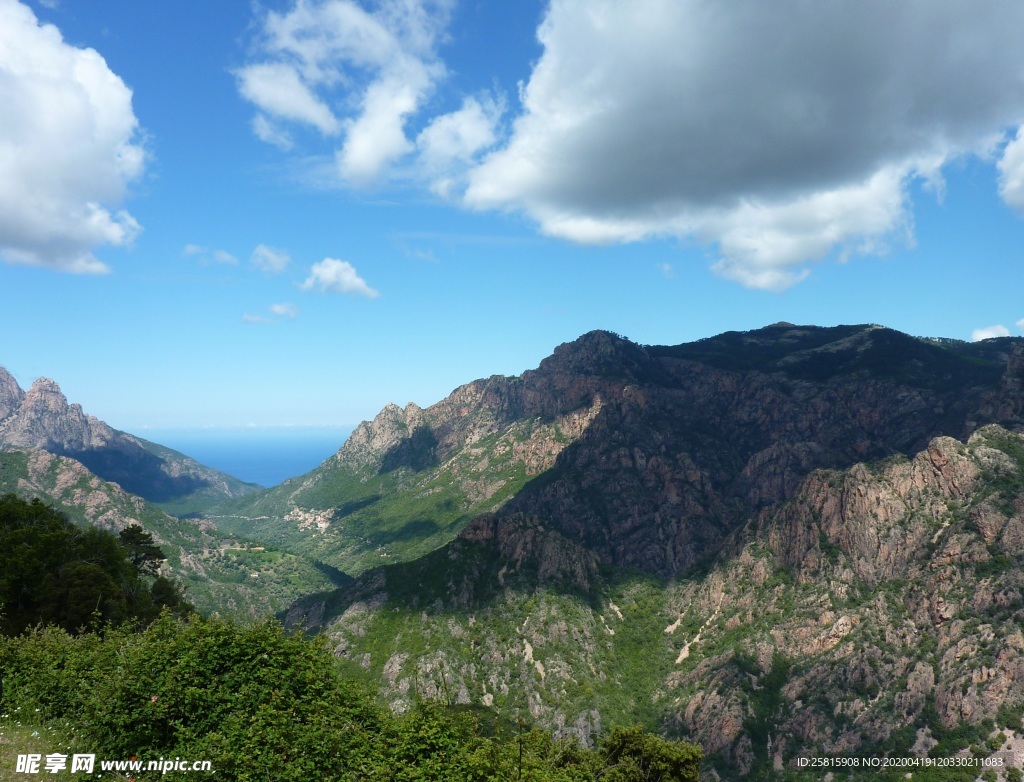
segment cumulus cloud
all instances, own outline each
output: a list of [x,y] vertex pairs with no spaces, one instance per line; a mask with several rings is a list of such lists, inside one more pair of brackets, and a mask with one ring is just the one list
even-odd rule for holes
[[999,325],[992,326],[976,329],[972,331],[972,341],[976,342],[987,339],[1010,336],[1010,332],[1005,326]]
[[[941,195],[943,166],[957,156],[998,150],[1001,135],[1024,122],[1024,50],[1018,43],[1024,28],[1024,5],[1012,0],[970,4],[954,0],[932,0],[894,4],[885,0],[850,0],[829,3],[691,0],[552,0],[537,34],[544,50],[521,92],[521,108],[508,139],[469,172],[463,201],[473,208],[521,211],[535,219],[544,233],[579,242],[625,242],[657,237],[694,237],[717,249],[716,272],[752,287],[782,289],[807,276],[809,263],[830,256],[879,252],[912,236],[907,185],[919,177]],[[1019,133],[1003,152],[1000,167],[1002,196],[1011,204],[1024,205],[1024,144]]]
[[364,279],[359,276],[356,270],[349,262],[330,258],[327,258],[311,267],[310,275],[301,285],[302,290],[359,295],[372,299],[379,296],[379,292],[368,286]]
[[287,252],[261,244],[256,247],[253,252],[251,258],[251,263],[257,268],[263,271],[271,273],[280,273],[287,267],[291,260],[290,256]]
[[380,0],[369,11],[353,0],[297,0],[287,13],[269,12],[263,20],[259,60],[236,70],[240,93],[261,111],[253,126],[259,138],[284,147],[292,142],[280,123],[294,123],[312,128],[327,137],[344,136],[336,155],[337,171],[348,182],[365,183],[377,177],[387,166],[413,149],[405,128],[408,118],[420,109],[446,71],[435,51],[446,26],[454,0]]
[[1024,319],[1023,319],[1016,321],[1016,325],[1019,329],[1024,330]]
[[4,119],[0,124],[0,258],[8,262],[51,267],[77,273],[104,273],[110,269],[93,255],[94,250],[105,245],[125,246],[141,231],[132,215],[118,208],[130,184],[143,173],[146,155],[138,139],[138,124],[132,109],[132,93],[95,50],[67,45],[56,26],[40,23],[29,8],[16,0],[0,0],[0,101]]
[[744,202],[733,208],[706,212],[693,232],[704,241],[717,242],[721,257],[711,268],[719,274],[753,288],[782,290],[804,279],[809,274],[805,261],[821,259],[837,246],[842,247],[844,254],[882,252],[890,236],[910,236],[910,219],[904,208],[904,192],[900,172],[884,169],[866,181],[831,190],[821,190],[787,202],[775,204]]

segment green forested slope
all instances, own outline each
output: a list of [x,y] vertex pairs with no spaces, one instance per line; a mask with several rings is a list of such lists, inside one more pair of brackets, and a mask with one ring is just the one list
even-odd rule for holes
[[203,612],[218,612],[240,617],[257,617],[279,610],[301,595],[346,583],[348,579],[337,570],[218,531],[207,521],[176,518],[98,478],[77,461],[36,450],[0,451],[0,493],[12,492],[23,498],[42,498],[81,526],[95,525],[116,532],[131,524],[138,524],[152,534],[167,556],[167,574],[186,589],[188,598]]

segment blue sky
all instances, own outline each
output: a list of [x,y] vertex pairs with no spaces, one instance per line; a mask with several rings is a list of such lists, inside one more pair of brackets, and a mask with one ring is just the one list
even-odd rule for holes
[[263,3],[0,1],[0,219],[1,363],[26,387],[38,376],[52,377],[89,412],[128,431],[219,426],[351,426],[390,402],[432,404],[464,381],[533,368],[554,346],[595,328],[610,329],[641,343],[671,344],[774,323],[879,323],[914,334],[966,339],[1024,331],[1024,142],[1017,133],[1024,120],[1024,6],[1016,2],[839,2],[808,9],[800,2],[665,0],[488,3],[450,0],[279,0]]

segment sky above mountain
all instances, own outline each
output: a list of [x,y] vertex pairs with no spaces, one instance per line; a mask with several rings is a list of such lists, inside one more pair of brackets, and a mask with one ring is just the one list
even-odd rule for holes
[[25,387],[40,375],[57,378],[69,397],[118,428],[355,424],[390,402],[431,404],[468,379],[529,369],[556,345],[594,328],[610,329],[641,343],[671,344],[772,323],[881,323],[913,334],[971,339],[1024,333],[1024,5],[1014,0],[847,0],[831,3],[689,0],[523,0],[509,4],[466,0],[272,0],[254,3],[0,0],[0,324],[6,337],[0,360]]

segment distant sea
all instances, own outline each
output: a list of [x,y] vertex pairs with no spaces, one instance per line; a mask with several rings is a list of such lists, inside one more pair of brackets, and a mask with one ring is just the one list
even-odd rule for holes
[[269,487],[313,470],[338,450],[351,432],[350,428],[276,427],[270,428],[149,429],[135,432],[138,436],[181,452],[201,463],[247,482],[257,483]]

